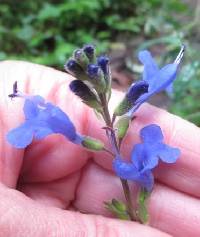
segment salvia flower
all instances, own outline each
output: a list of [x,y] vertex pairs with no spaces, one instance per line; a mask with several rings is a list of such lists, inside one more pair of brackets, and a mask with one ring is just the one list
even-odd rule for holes
[[148,89],[148,93],[146,93],[140,96],[135,103],[135,106],[130,110],[129,115],[132,116],[132,115],[140,105],[146,101],[152,96],[155,94],[160,92],[170,87],[172,87],[172,84],[176,77],[178,66],[180,63],[186,46],[182,46],[180,51],[177,57],[174,62],[165,66],[160,69],[158,67],[156,63],[152,57],[150,52],[146,50],[139,52],[139,53],[138,57],[140,61],[144,66],[143,76],[143,80],[147,82],[149,86]]
[[131,155],[131,162],[125,162],[121,157],[117,157],[113,162],[113,166],[115,171],[119,177],[123,179],[132,180],[137,182],[148,191],[151,191],[153,187],[154,181],[152,170],[154,168],[158,165],[160,159],[166,163],[173,163],[177,160],[180,155],[179,149],[171,147],[163,143],[163,135],[161,130],[159,126],[154,124],[152,124],[145,127],[140,131],[140,135],[143,143],[136,144],[133,148]]
[[64,135],[67,139],[76,144],[81,144],[83,137],[77,133],[75,128],[73,124],[67,115],[58,107],[50,103],[46,103],[44,99],[40,96],[34,96],[30,97],[27,97],[25,100],[24,108],[23,108],[25,116],[25,121],[22,125],[10,131],[7,135],[7,139],[11,144],[17,148],[24,148],[28,146],[32,142],[33,138],[37,139],[41,139],[49,135],[54,133],[58,133]]

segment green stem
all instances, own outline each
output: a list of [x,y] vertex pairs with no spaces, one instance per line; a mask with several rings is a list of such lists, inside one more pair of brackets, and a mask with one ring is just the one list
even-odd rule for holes
[[127,180],[121,179],[120,177],[120,180],[122,184],[123,189],[127,204],[128,213],[130,217],[130,218],[132,221],[136,221],[137,219],[137,218],[136,214],[132,205],[131,196],[129,186]]
[[[108,109],[108,105],[106,97],[104,94],[99,94],[99,97],[101,101],[103,110],[103,116],[105,120],[106,125],[112,130],[111,132],[107,133],[108,138],[114,140],[112,144],[116,147],[115,148],[117,155],[120,155],[120,150],[114,130],[113,125],[115,118],[111,120],[110,114]],[[137,220],[137,217],[131,202],[131,196],[129,186],[127,180],[125,180],[120,178],[120,180],[122,184],[123,190],[127,204],[127,206],[128,214],[131,220],[133,221]],[[112,136],[111,134],[112,132]]]

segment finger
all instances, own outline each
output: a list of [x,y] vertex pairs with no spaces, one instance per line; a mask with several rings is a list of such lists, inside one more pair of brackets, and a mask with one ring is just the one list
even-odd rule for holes
[[[136,119],[132,122],[131,126],[122,146],[122,152],[124,157],[130,159],[130,152],[132,149],[134,144],[140,142],[139,133],[140,129],[146,125],[154,123],[158,124],[161,128],[163,130],[165,142],[171,146],[179,148],[181,152],[181,156],[175,164],[161,164],[156,171],[156,177],[162,182],[176,189],[198,197],[200,197],[200,191],[199,187],[200,181],[200,142],[200,129],[193,124],[189,122],[156,107],[146,104],[144,104],[136,114]],[[91,136],[95,136],[106,141],[105,135],[103,135],[101,130],[102,124],[100,124],[94,116],[90,116],[90,120],[88,124],[88,132]],[[107,169],[112,170],[112,157],[102,152],[96,154],[94,159],[96,163]],[[113,101],[116,101],[115,96]]]
[[63,209],[68,209],[73,201],[74,201],[76,194],[76,190],[81,176],[80,175],[81,171],[79,171],[60,179],[49,182],[34,183],[20,183],[16,189],[22,192],[32,199],[46,206],[52,206],[57,207]]
[[[186,237],[191,236],[196,237],[200,236],[200,230],[199,226],[200,220],[200,201],[197,199],[165,187],[167,186],[157,184],[154,189],[152,194],[148,202],[148,206],[150,217],[150,225],[170,234],[176,237]],[[104,208],[103,202],[112,200],[114,198],[125,201],[121,185],[119,179],[108,171],[105,170],[94,164],[90,164],[85,171],[84,175],[82,176],[80,184],[77,190],[76,199],[73,205],[81,211],[108,216],[111,214]],[[135,196],[135,189],[131,188],[132,196]]]
[[126,237],[138,236],[143,237],[167,237],[168,235],[152,228],[135,223],[120,221],[93,215],[86,215],[75,212],[65,211],[60,210],[57,208],[49,207],[45,207],[33,201],[17,191],[6,188],[1,185],[0,190],[1,195],[0,202],[0,220],[1,230],[0,237],[13,237],[11,236],[20,237],[27,237],[58,236],[56,237],[66,236],[70,237],[77,236],[106,236],[111,237],[115,236]]

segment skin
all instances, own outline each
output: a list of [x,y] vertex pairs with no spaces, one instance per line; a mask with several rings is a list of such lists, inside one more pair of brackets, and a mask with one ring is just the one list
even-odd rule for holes
[[[52,135],[39,142],[35,141],[25,150],[13,148],[4,138],[10,129],[19,125],[23,120],[23,100],[19,99],[10,100],[7,95],[11,93],[14,81],[18,81],[18,85],[21,91],[34,95],[38,94],[58,105],[71,117],[80,133],[89,135],[107,141],[101,129],[103,123],[97,119],[93,112],[81,103],[68,89],[68,84],[72,77],[65,73],[59,72],[53,69],[24,62],[6,61],[0,63],[0,77],[1,81],[0,90],[0,176],[0,237],[23,237],[66,236],[70,237],[117,236],[163,237],[172,236],[179,237],[200,236],[200,130],[194,125],[182,119],[167,112],[146,104],[139,109],[122,148],[123,155],[128,158],[133,144],[139,142],[138,132],[144,126],[151,123],[159,124],[163,131],[166,143],[170,145],[181,149],[181,156],[177,163],[172,165],[162,164],[155,171],[156,180],[154,189],[148,203],[148,208],[151,216],[149,226],[127,221],[115,220],[103,206],[103,201],[108,201],[114,197],[123,200],[122,188],[118,178],[112,173],[112,157],[105,152],[93,153],[71,143],[60,135]],[[115,93],[111,101],[111,108],[114,108],[121,95],[120,93]],[[131,186],[131,191],[134,195],[135,186]]]

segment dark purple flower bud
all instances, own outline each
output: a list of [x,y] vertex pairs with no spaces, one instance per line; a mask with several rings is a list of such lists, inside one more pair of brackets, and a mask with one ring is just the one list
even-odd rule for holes
[[92,62],[94,58],[95,54],[95,47],[93,45],[89,44],[87,46],[86,44],[83,48],[83,50],[90,61]]
[[81,67],[85,69],[89,63],[89,61],[87,57],[82,49],[78,49],[74,51],[74,58]]
[[94,64],[89,64],[87,68],[87,73],[90,79],[91,77],[91,80],[90,81],[96,90],[97,91],[101,93],[105,91],[106,89],[106,83],[103,73],[101,69],[98,65]]
[[83,73],[83,69],[81,67],[74,59],[70,59],[64,66],[65,70],[76,75],[78,74],[79,75],[81,73]]
[[91,107],[97,109],[100,107],[100,103],[99,103],[97,98],[96,96],[87,85],[83,82],[79,80],[75,80],[71,82],[69,86],[72,92],[76,95],[82,99],[82,101]]
[[116,108],[114,113],[115,113],[116,116],[120,116],[126,113],[130,110],[132,109],[136,102],[139,97],[148,92],[148,89],[149,85],[147,81],[141,80],[130,86],[130,87],[124,98]]
[[82,97],[85,95],[90,94],[91,90],[89,88],[86,84],[79,80],[75,80],[71,82],[69,86],[72,92],[74,92],[77,96]]
[[95,64],[89,64],[87,68],[87,74],[92,78],[98,78],[101,71],[99,66]]
[[101,68],[104,73],[104,74],[108,74],[109,72],[109,61],[110,61],[108,57],[106,56],[99,56],[97,60],[98,64]]
[[142,80],[135,83],[136,84],[131,85],[126,95],[128,100],[133,103],[143,94],[148,92],[148,89],[149,85],[146,81]]

